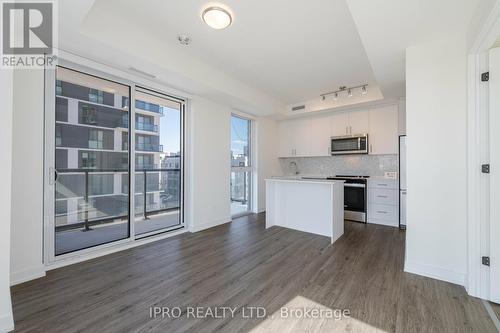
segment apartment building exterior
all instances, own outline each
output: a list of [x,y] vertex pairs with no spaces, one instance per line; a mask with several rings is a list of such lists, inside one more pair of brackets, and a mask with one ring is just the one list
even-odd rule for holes
[[[66,227],[77,226],[87,219],[94,222],[101,220],[120,219],[128,216],[128,186],[129,176],[128,172],[129,162],[128,158],[129,132],[129,98],[117,92],[113,93],[59,79],[56,82],[56,114],[55,137],[56,149],[55,154],[58,183],[56,187],[56,227]],[[163,106],[137,99],[135,105],[135,163],[136,167],[135,188],[136,215],[144,213],[144,182],[146,186],[146,204],[161,209],[159,172],[153,172],[159,167],[163,148],[160,144],[160,119],[163,115]],[[71,77],[70,72],[62,77]]]

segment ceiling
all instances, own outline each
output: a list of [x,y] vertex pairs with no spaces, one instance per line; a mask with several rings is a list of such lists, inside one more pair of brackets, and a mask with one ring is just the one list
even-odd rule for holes
[[317,97],[320,93],[334,90],[340,85],[356,85],[368,82],[374,83],[373,74],[345,0],[309,0],[306,7],[302,1],[279,0],[254,1],[224,0],[225,4],[234,12],[234,23],[227,29],[219,31],[210,28],[200,19],[200,13],[207,4],[207,0],[149,0],[146,7],[144,1],[98,0],[105,2],[110,11],[109,15],[119,16],[133,22],[157,37],[165,43],[178,44],[177,39],[178,34],[185,34],[191,37],[192,43],[182,50],[188,54],[273,95],[286,104],[290,104]]
[[[61,2],[60,44],[65,49],[94,58],[112,58],[124,68],[132,66],[155,74],[160,79],[179,89],[228,104],[234,108],[257,115],[270,115],[284,112],[287,105],[317,99],[320,94],[337,89],[341,85],[350,86],[368,82],[379,98],[397,98],[405,95],[404,66],[405,48],[440,35],[458,34],[471,18],[479,0],[313,0],[307,2],[284,0],[222,0],[234,12],[233,24],[225,30],[212,30],[201,19],[201,11],[211,2],[204,0],[76,0],[69,2]],[[188,46],[179,45],[177,38],[179,34],[189,35],[193,42]]]

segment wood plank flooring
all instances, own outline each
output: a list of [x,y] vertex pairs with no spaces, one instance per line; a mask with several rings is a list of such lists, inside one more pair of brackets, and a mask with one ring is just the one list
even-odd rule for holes
[[493,310],[496,315],[496,316],[500,321],[500,304],[495,304],[497,303],[490,302],[490,304]]
[[[404,232],[388,227],[346,222],[344,236],[331,246],[328,238],[277,227],[265,230],[265,216],[260,214],[236,219],[231,223],[194,234],[185,234],[81,263],[48,272],[47,277],[12,287],[13,307],[17,332],[284,332],[381,331],[390,332],[497,332],[480,300],[467,296],[463,287],[403,272],[404,250]],[[333,310],[349,310],[349,316],[336,320],[322,318],[313,320],[299,317],[284,319],[278,315],[283,306],[299,309],[314,307]],[[187,307],[230,307],[236,309],[234,315],[223,318],[188,318]],[[180,307],[183,312],[180,318],[150,318],[151,306]],[[251,306],[264,307],[267,318],[246,318],[245,313]]]

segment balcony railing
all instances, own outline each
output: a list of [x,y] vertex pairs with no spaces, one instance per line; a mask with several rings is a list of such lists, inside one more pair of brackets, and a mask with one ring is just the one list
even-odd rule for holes
[[145,111],[157,113],[163,115],[163,107],[160,106],[160,105],[144,102],[145,101],[136,100],[136,101],[135,105],[136,109],[144,110]]
[[137,122],[136,123],[136,130],[139,130],[153,132],[157,133],[158,131],[158,125],[145,123]]
[[[78,210],[76,213],[78,222],[72,223],[68,223],[56,226],[56,231],[60,231],[76,229],[81,229],[84,231],[92,230],[92,226],[109,223],[118,220],[122,220],[128,218],[127,209],[123,211],[118,210],[112,214],[100,212],[102,216],[92,218],[88,212],[98,210],[94,205],[92,200],[104,196],[92,194],[90,177],[97,174],[119,174],[128,175],[128,169],[65,169],[56,171],[56,195],[60,196],[57,200],[83,199],[83,204],[79,204]],[[178,172],[178,179],[174,178],[174,184],[180,184],[180,169],[161,169],[157,168],[143,169],[136,168],[135,176],[136,174],[136,184],[135,195],[141,195],[141,202],[136,203],[136,213],[142,214],[145,220],[154,215],[166,212],[180,209],[180,189],[168,188],[169,176],[165,174],[166,179],[157,176],[160,174],[168,172]],[[83,177],[83,184],[75,181],[71,182],[67,187],[57,179],[64,175],[79,175]],[[148,195],[153,192],[160,193],[159,202],[148,202]],[[128,195],[128,186],[124,186],[121,193],[116,193],[108,194],[108,196],[119,196]],[[157,178],[157,186],[151,187],[151,178],[155,174]],[[175,191],[175,195],[168,194]],[[138,179],[140,182],[140,186],[137,182]],[[65,213],[68,217],[71,214]]]
[[136,143],[136,150],[139,151],[161,152],[163,152],[163,145],[154,144],[148,143]]
[[[145,123],[139,122],[136,121],[135,125],[135,129],[138,130],[151,132],[158,133],[159,131],[159,126],[154,124]],[[119,121],[118,126],[119,127],[125,128],[129,128],[129,122],[127,117],[125,117]]]

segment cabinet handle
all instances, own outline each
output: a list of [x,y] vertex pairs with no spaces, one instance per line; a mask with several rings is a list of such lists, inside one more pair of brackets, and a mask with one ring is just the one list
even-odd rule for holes
[[381,184],[376,184],[379,186],[387,186],[387,184],[383,183]]
[[387,198],[387,196],[383,195],[379,195],[376,197],[383,198]]
[[352,136],[352,126],[349,126],[349,131]]
[[387,212],[385,211],[377,211],[377,213],[383,214],[387,214]]

